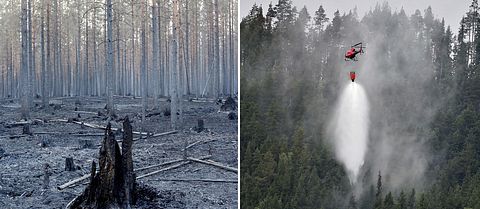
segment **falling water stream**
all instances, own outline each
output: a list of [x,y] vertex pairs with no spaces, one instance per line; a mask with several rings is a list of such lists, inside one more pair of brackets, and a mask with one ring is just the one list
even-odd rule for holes
[[365,154],[367,150],[369,122],[369,106],[366,93],[362,86],[355,82],[351,82],[343,90],[337,103],[336,107],[330,128],[331,134],[333,135],[335,151],[337,159],[345,166],[347,173],[352,184],[356,183],[359,171],[364,162]]

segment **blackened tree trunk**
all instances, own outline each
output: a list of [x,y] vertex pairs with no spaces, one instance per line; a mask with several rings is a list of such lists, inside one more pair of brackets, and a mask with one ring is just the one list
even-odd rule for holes
[[130,208],[130,205],[135,204],[135,175],[133,171],[132,149],[133,141],[132,127],[127,116],[123,123],[123,130],[124,132],[121,151],[112,131],[110,124],[107,127],[105,135],[99,155],[99,172],[96,172],[96,165],[94,161],[92,166],[90,183],[82,194],[75,199],[69,208],[96,208],[100,209],[107,208]]

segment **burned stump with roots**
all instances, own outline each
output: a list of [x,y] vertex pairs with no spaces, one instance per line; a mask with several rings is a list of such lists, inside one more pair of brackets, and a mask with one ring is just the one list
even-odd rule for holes
[[99,155],[99,172],[96,171],[96,164],[94,160],[92,163],[90,182],[83,193],[77,197],[69,204],[68,208],[128,208],[136,202],[135,191],[135,175],[133,170],[132,151],[133,138],[132,127],[127,116],[123,123],[123,138],[121,151],[109,124],[108,123]]

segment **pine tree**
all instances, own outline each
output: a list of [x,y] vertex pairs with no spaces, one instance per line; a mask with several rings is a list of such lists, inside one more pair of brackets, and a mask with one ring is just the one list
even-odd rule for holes
[[386,209],[395,209],[395,205],[392,194],[390,191],[385,197],[383,204],[383,208]]
[[383,207],[382,190],[382,182],[381,177],[382,179],[381,173],[379,170],[377,182],[377,187],[375,196],[375,200],[374,209],[382,209]]
[[318,32],[322,31],[326,22],[328,22],[329,18],[327,17],[326,16],[325,11],[322,5],[320,5],[320,6],[316,12],[315,13],[314,22],[315,28],[317,31]]
[[407,202],[407,209],[415,209],[415,189],[412,189],[412,190],[409,195]]
[[406,194],[402,191],[404,190],[402,190],[398,198],[398,203],[396,208],[399,209],[408,209],[407,207],[407,203]]

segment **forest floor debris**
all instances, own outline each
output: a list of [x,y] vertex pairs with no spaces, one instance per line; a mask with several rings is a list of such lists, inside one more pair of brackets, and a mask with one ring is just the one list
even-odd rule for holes
[[[141,117],[140,98],[115,97],[118,119],[112,119],[100,113],[104,113],[105,101],[98,98],[86,97],[83,98],[56,98],[50,103],[61,104],[55,109],[52,105],[46,110],[37,108],[31,112],[32,120],[25,122],[21,121],[18,102],[2,101],[0,111],[0,167],[5,168],[0,171],[0,208],[64,208],[68,203],[85,189],[85,182],[80,181],[77,186],[69,187],[59,190],[59,186],[89,173],[93,159],[98,162],[99,148],[104,132],[101,128],[106,126],[108,121],[112,122],[112,128],[121,128],[121,119],[128,115],[133,122],[133,130],[139,133],[133,145],[133,153],[134,169],[153,166],[138,173],[136,177],[160,170],[165,170],[137,180],[141,186],[142,197],[134,208],[237,208],[237,173],[206,164],[193,162],[184,157],[198,158],[218,163],[226,167],[237,168],[237,120],[229,120],[226,113],[217,111],[221,108],[214,101],[198,102],[184,102],[184,128],[177,132],[170,129],[170,117],[163,114],[157,114],[158,110],[168,110],[168,103],[165,99],[160,102],[162,107],[146,112],[150,115],[142,128]],[[49,187],[44,189],[44,164],[49,164]],[[65,171],[65,162],[68,157],[72,158],[76,169],[72,171]],[[198,132],[189,130],[198,125],[198,119],[203,119],[206,131]],[[23,133],[23,127],[28,123],[31,135]],[[95,124],[93,129],[84,124]],[[121,136],[121,130],[114,133]],[[68,121],[69,117],[75,119]]]

